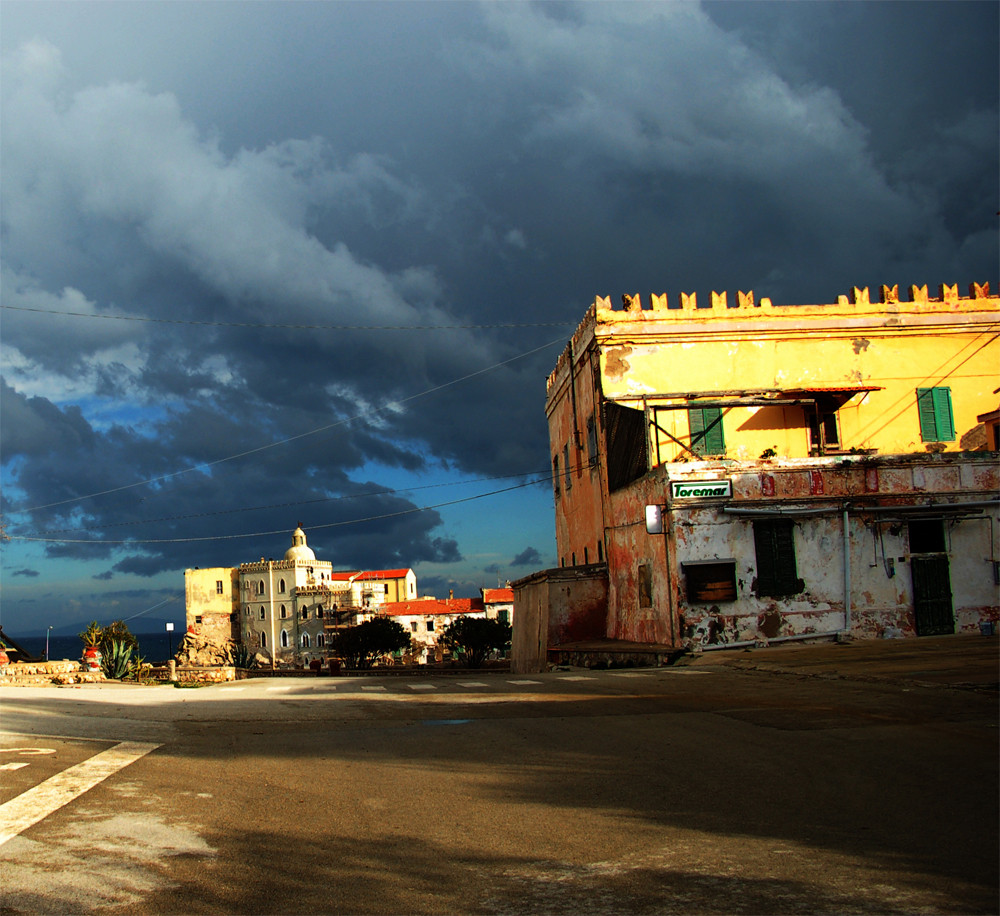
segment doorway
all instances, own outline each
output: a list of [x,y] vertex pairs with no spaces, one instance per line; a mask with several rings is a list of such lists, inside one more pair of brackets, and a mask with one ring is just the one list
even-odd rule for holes
[[943,521],[939,519],[909,522],[909,536],[915,625],[917,636],[944,635],[954,633],[954,623],[950,574]]

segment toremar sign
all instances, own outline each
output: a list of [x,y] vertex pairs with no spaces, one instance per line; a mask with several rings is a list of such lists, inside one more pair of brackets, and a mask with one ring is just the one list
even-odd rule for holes
[[732,497],[732,485],[731,480],[711,480],[680,482],[671,482],[671,491],[673,499],[686,499]]

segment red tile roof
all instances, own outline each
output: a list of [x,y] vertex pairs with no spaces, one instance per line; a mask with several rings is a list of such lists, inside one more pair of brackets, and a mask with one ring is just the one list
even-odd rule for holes
[[377,607],[377,613],[389,616],[414,616],[451,615],[471,613],[480,613],[484,611],[484,606],[481,599],[435,599],[427,598],[410,601],[385,603]]
[[484,603],[488,604],[495,603],[512,603],[514,599],[512,588],[497,588],[493,589],[482,589]]

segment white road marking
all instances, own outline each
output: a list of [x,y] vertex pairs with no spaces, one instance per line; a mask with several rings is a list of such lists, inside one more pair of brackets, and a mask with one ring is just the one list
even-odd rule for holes
[[570,676],[560,677],[559,680],[572,681],[580,681],[596,679],[592,676],[584,676]]
[[509,680],[508,683],[521,686],[524,685],[537,685],[543,683],[535,680]]
[[411,690],[418,691],[422,691],[435,690],[438,688],[434,685],[428,684],[412,684],[407,686],[409,686]]
[[613,677],[628,678],[633,678],[648,677],[652,675],[647,673],[625,672],[609,672]]
[[484,688],[488,686],[485,682],[459,682],[459,686],[463,687],[472,688]]
[[89,790],[113,774],[161,746],[157,744],[140,742],[123,742],[53,776],[0,806],[0,846]]

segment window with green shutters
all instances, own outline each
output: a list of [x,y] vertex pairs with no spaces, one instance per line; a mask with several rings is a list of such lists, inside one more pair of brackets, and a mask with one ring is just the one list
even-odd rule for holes
[[690,407],[688,411],[692,451],[699,455],[724,455],[725,449],[721,407]]
[[794,527],[792,522],[785,519],[760,519],[753,522],[753,529],[757,567],[756,592],[759,596],[779,597],[792,595],[803,591],[804,584],[797,574],[794,540]]
[[950,387],[934,387],[932,388],[917,388],[916,393],[921,436],[924,442],[942,442],[955,440],[955,434]]

